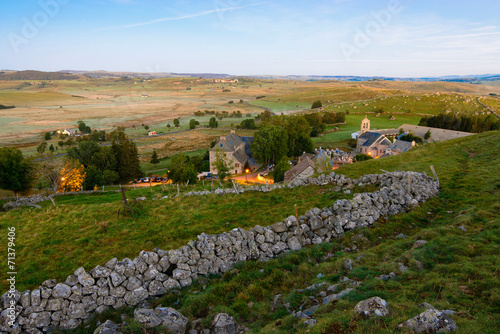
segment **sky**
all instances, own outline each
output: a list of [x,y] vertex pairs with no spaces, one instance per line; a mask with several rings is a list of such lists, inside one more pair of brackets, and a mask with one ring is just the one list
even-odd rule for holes
[[412,77],[431,77],[453,75],[500,74],[500,0],[306,0],[191,0],[28,0],[22,1],[0,0],[0,69],[53,71],[66,70],[95,70],[149,72],[204,73],[222,73],[234,75],[338,75]]

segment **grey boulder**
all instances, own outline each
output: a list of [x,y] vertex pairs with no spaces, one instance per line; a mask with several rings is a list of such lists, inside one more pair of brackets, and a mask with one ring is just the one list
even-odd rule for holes
[[134,311],[134,319],[143,325],[147,328],[152,328],[160,326],[164,326],[169,331],[175,334],[181,334],[185,333],[188,323],[188,319],[181,314],[173,308],[166,307],[158,307],[154,310],[150,309],[138,309]]
[[120,334],[122,333],[118,331],[118,325],[113,322],[109,320],[106,320],[106,322],[100,325],[93,333],[94,334]]
[[236,334],[238,329],[238,325],[235,321],[233,317],[230,316],[226,313],[220,313],[216,314],[212,323],[213,327],[213,334]]
[[373,297],[359,302],[355,307],[353,311],[362,317],[367,318],[374,316],[383,317],[388,315],[389,313],[388,303],[383,299],[379,297]]
[[397,327],[402,328],[406,328],[411,330],[417,333],[437,333],[453,331],[457,330],[457,326],[455,322],[445,313],[441,311],[431,308],[429,308],[417,316],[406,321],[402,323]]

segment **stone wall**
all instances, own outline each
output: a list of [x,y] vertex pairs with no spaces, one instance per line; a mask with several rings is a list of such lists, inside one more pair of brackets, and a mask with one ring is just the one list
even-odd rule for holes
[[[202,234],[181,248],[167,251],[155,248],[152,252],[143,251],[133,260],[126,258],[120,261],[115,258],[88,271],[80,267],[63,282],[48,280],[32,291],[10,291],[1,297],[3,303],[0,318],[0,332],[5,333],[20,333],[25,330],[34,333],[46,332],[53,328],[71,329],[78,326],[95,312],[101,312],[108,308],[118,308],[125,305],[134,306],[151,296],[160,296],[170,289],[186,286],[202,275],[227,272],[237,263],[250,259],[266,261],[286,251],[298,250],[305,246],[329,241],[343,236],[346,231],[371,225],[381,217],[403,212],[437,194],[439,184],[424,173],[394,172],[380,175],[376,174],[364,176],[354,180],[332,173],[315,179],[297,180],[286,186],[291,187],[310,184],[345,186],[379,184],[380,189],[372,193],[356,193],[352,200],[342,199],[323,209],[313,208],[298,218],[291,216],[268,227],[256,226],[247,230],[239,228],[217,235]],[[274,185],[268,187],[256,187],[252,190],[268,191],[285,185]],[[15,318],[15,326],[8,326],[9,317]],[[208,192],[191,193],[191,195],[202,195]]]
[[8,202],[3,205],[3,210],[8,211],[14,209],[21,206],[30,206],[39,208],[38,203],[49,200],[52,198],[62,196],[69,196],[85,194],[89,194],[97,192],[104,192],[101,190],[86,190],[82,191],[74,192],[56,193],[52,194],[46,196],[38,194],[30,196],[22,197],[17,198],[19,199],[11,198],[7,198]]

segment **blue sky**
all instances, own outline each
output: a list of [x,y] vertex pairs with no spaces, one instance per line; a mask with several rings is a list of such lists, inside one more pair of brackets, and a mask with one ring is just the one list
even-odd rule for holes
[[66,69],[153,72],[225,73],[237,75],[275,74],[280,75],[372,75],[408,77],[500,73],[500,0],[479,0],[473,1],[453,0],[295,0],[215,0],[197,1],[175,0],[45,0],[9,1],[3,0],[0,15],[0,68],[20,70],[29,69],[52,71]]

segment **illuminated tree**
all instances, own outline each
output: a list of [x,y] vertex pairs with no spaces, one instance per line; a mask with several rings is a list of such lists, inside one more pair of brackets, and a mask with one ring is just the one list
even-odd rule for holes
[[61,177],[58,192],[71,192],[80,191],[85,178],[85,169],[83,165],[79,163],[74,161],[69,161],[71,162],[67,162],[61,171]]

